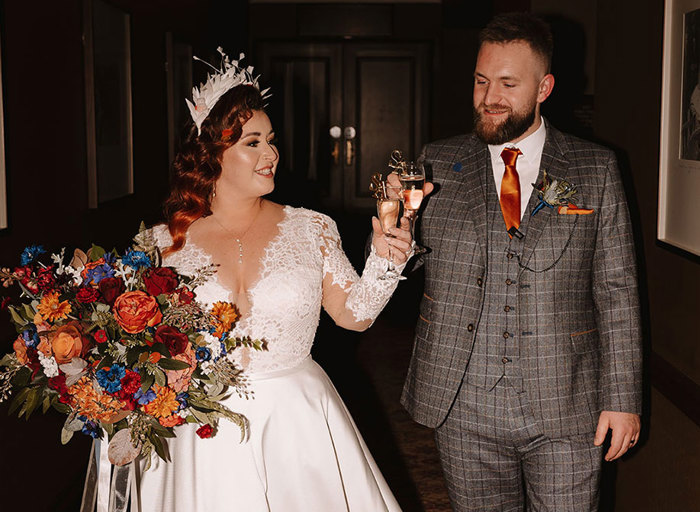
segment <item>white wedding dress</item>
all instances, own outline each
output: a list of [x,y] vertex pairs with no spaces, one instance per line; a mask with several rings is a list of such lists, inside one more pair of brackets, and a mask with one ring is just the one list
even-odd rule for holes
[[[343,252],[335,223],[328,217],[309,210],[286,207],[278,233],[265,249],[259,279],[249,291],[250,313],[240,320],[233,334],[267,340],[268,351],[251,351],[245,368],[254,397],[247,400],[234,394],[225,404],[232,410],[244,414],[250,422],[250,438],[242,442],[239,427],[222,418],[216,437],[201,440],[195,433],[197,425],[183,425],[175,429],[177,437],[168,441],[172,462],[166,463],[154,457],[152,467],[138,476],[138,505],[132,500],[132,512],[215,512],[222,511],[261,512],[399,511],[399,507],[367,448],[349,413],[327,375],[309,356],[319,320],[322,298],[322,281],[329,273],[335,283],[350,291],[346,304],[358,321],[376,318],[394,291],[398,281],[377,279],[386,271],[386,261],[373,254],[368,258],[362,277],[358,277]],[[169,256],[163,263],[186,275],[211,262],[209,255],[188,241],[183,249]],[[229,291],[220,284],[215,276],[195,290],[197,300],[205,304],[229,300]],[[160,247],[168,247],[172,242],[165,226],[157,226],[152,230]]]

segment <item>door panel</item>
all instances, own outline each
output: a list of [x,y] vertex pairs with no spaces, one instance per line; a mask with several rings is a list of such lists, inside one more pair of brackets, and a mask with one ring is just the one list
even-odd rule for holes
[[268,43],[260,45],[258,61],[262,63],[261,71],[263,83],[271,87],[272,96],[269,100],[268,110],[278,137],[278,146],[281,154],[276,181],[276,198],[286,203],[326,209],[342,206],[342,176],[331,156],[330,126],[341,122],[342,64],[341,48],[334,44],[292,44]]
[[345,50],[345,92],[343,105],[345,124],[357,126],[356,157],[353,163],[345,166],[345,206],[355,209],[374,209],[374,202],[368,189],[371,175],[376,172],[386,173],[390,154],[393,149],[400,149],[407,159],[414,159],[426,139],[428,120],[425,114],[428,105],[427,70],[427,45],[416,43],[347,43]]
[[[278,174],[276,198],[281,201],[329,211],[374,211],[375,206],[368,189],[371,175],[376,172],[386,173],[390,152],[400,148],[407,158],[414,158],[425,141],[428,127],[427,111],[428,101],[427,72],[428,45],[418,43],[314,42],[292,43],[259,43],[257,62],[262,63],[263,84],[273,87],[269,110],[273,124],[279,134],[281,158]],[[338,140],[340,152],[332,156],[334,142],[328,134],[332,126],[355,128],[355,138]]]

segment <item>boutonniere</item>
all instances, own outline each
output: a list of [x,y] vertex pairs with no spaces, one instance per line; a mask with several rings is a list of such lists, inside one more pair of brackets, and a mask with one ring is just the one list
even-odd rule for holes
[[539,202],[534,209],[531,216],[533,216],[544,207],[552,208],[557,207],[558,214],[567,214],[584,215],[593,213],[593,209],[578,208],[572,201],[577,192],[576,187],[566,180],[552,177],[545,170],[543,173],[543,178],[541,183],[537,185],[533,184],[539,198]]

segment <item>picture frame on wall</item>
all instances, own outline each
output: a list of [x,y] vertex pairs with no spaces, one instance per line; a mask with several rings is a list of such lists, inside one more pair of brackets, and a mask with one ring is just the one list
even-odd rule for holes
[[86,123],[88,174],[88,200],[90,208],[96,208],[104,203],[134,194],[133,157],[133,139],[130,15],[102,0],[84,0],[84,11]]
[[700,256],[700,217],[697,213],[698,193],[700,189],[700,0],[666,0],[665,8],[660,147],[657,237],[659,241],[696,256]]

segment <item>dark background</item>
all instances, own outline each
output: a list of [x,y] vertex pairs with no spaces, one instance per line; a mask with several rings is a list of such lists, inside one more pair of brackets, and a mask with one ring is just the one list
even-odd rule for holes
[[[700,269],[697,258],[656,242],[663,21],[663,0],[548,1],[542,0],[447,0],[440,3],[379,4],[391,20],[389,32],[366,38],[403,44],[419,40],[430,48],[428,87],[429,114],[423,142],[467,131],[471,125],[471,75],[476,54],[476,34],[492,14],[513,10],[533,10],[551,20],[556,39],[555,92],[546,104],[545,114],[559,128],[605,144],[618,152],[636,232],[645,332],[646,406],[641,447],[618,463],[605,467],[605,509],[629,511],[696,511],[700,500],[700,347],[696,321],[700,305]],[[115,0],[108,2],[131,15],[134,194],[92,209],[88,207],[83,34],[83,4],[80,0],[36,1],[5,0],[0,15],[9,228],[0,232],[0,266],[14,266],[24,245],[40,242],[51,248],[87,246],[92,242],[124,249],[141,221],[157,224],[169,181],[165,48],[166,32],[192,45],[195,55],[210,57],[217,46],[254,55],[264,40],[283,37],[288,41],[347,41],[347,25],[328,23],[345,4],[310,4],[177,0]],[[6,415],[7,404],[0,405],[0,510],[64,511],[78,509],[90,442],[77,436],[65,447],[58,442],[63,418],[55,413],[33,416],[29,422]],[[358,386],[339,362],[351,358],[359,336],[339,333],[324,320],[315,355],[329,371],[344,397]],[[368,226],[368,212],[334,211],[352,261],[361,262],[361,245]],[[416,283],[403,285],[389,310],[415,312]],[[299,13],[319,13],[320,34],[299,35]],[[6,312],[0,312],[0,352],[10,352],[13,337]],[[295,202],[281,191],[278,200]],[[415,27],[410,33],[399,31],[406,26]],[[330,334],[336,344],[324,343]]]

